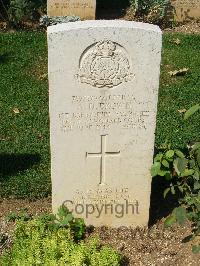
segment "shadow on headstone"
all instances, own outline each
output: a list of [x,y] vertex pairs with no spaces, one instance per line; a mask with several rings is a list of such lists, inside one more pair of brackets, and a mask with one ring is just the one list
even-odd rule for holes
[[0,181],[6,181],[4,180],[9,178],[8,177],[16,174],[17,172],[26,170],[30,168],[34,165],[39,163],[41,159],[40,155],[38,154],[0,154]]
[[129,0],[97,0],[96,19],[115,19],[123,17],[125,14],[126,8],[130,5]]

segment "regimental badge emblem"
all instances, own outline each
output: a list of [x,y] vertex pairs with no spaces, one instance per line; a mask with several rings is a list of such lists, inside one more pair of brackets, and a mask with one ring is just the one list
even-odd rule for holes
[[89,84],[95,87],[101,88],[106,87],[111,88],[120,84],[126,82],[130,81],[134,76],[132,73],[131,68],[129,57],[125,49],[121,46],[113,42],[108,40],[104,40],[97,43],[89,47],[83,54],[80,60],[79,67],[79,72],[77,76],[80,82]]

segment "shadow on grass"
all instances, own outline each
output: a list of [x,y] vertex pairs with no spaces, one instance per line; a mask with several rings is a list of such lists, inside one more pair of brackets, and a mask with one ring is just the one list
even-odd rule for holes
[[30,168],[34,165],[39,163],[41,159],[39,154],[0,154],[0,181],[4,181],[9,178],[8,177],[16,174],[17,172],[26,170]]
[[168,194],[167,198],[164,198],[163,193],[166,188],[169,187],[169,183],[163,177],[157,176],[159,177],[154,177],[152,181],[151,197],[149,225],[150,226],[151,226],[164,217],[167,217],[172,212],[175,207],[179,206],[177,198]]
[[8,53],[2,53],[4,54],[0,54],[0,64],[2,64],[7,63],[10,59],[10,54]]

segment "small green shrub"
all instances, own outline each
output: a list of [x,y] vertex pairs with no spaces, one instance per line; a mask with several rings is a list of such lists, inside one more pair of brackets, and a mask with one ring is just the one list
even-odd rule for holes
[[20,220],[17,221],[13,239],[14,243],[10,251],[4,254],[0,260],[0,265],[4,266],[21,265],[26,266],[39,265],[43,265],[47,266],[52,265],[59,266],[68,265],[81,266],[85,265],[98,266],[116,266],[120,265],[121,257],[115,250],[108,246],[101,246],[99,240],[95,238],[89,238],[86,240],[77,241],[77,230],[80,239],[84,235],[79,231],[83,232],[83,221],[76,219],[69,212],[66,208],[60,208],[57,219],[54,215],[44,215],[28,221]]
[[59,208],[57,216],[54,216],[53,218],[55,222],[55,226],[59,227],[57,228],[64,227],[68,227],[72,229],[74,236],[75,240],[78,240],[83,239],[85,234],[86,228],[84,220],[80,218],[74,218],[74,217],[71,212],[69,212],[68,208],[63,205]]
[[173,8],[170,0],[130,0],[130,4],[134,13],[136,13],[133,15],[137,18],[141,18],[140,19],[145,22],[157,24],[161,26],[170,26],[173,20]]
[[[174,209],[171,215],[166,219],[165,224],[168,227],[172,226],[173,224],[177,222],[182,226],[188,220],[192,222],[193,229],[193,233],[190,239],[200,236],[200,142],[195,142],[187,147],[184,153],[179,150],[173,150],[168,146],[164,147],[156,156],[151,171],[152,177],[159,176],[164,177],[169,183],[169,187],[165,189],[164,194],[165,198],[169,192],[178,197],[180,206]],[[189,109],[185,114],[184,117],[185,120],[189,118],[193,115],[200,110],[200,105],[198,104]],[[196,253],[200,252],[200,244],[193,247],[193,252]]]
[[6,216],[6,220],[9,222],[15,222],[17,220],[22,220],[27,221],[31,219],[31,216],[23,210],[18,213],[12,212],[11,212]]
[[26,19],[30,18],[30,17],[32,13],[33,6],[31,2],[32,1],[26,0],[11,0],[10,3],[10,5],[8,11],[9,16],[9,20],[12,24],[17,25],[22,21]]
[[6,21],[9,27],[17,27],[21,26],[21,23],[28,20],[33,20],[37,19],[38,20],[40,16],[44,15],[46,11],[46,0],[34,0],[36,1],[30,0],[6,0],[4,3],[4,0],[0,0],[0,18]]

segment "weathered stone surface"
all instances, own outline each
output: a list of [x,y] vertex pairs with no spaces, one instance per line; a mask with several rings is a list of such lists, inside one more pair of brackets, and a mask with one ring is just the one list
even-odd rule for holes
[[182,21],[191,20],[200,18],[200,0],[171,0],[173,7],[174,5],[175,11],[175,16],[176,20],[181,22]]
[[48,28],[49,66],[51,145],[53,198],[53,209],[55,213],[59,206],[65,202],[66,206],[77,216],[85,218],[87,223],[97,226],[106,225],[115,227],[122,226],[140,226],[147,225],[149,216],[151,181],[150,169],[153,161],[154,143],[154,135],[156,120],[161,51],[161,32],[158,27],[148,24],[120,21],[85,21],[56,25]]
[[47,0],[47,12],[48,16],[77,16],[81,18],[83,20],[91,19],[95,19],[96,7],[96,0]]

